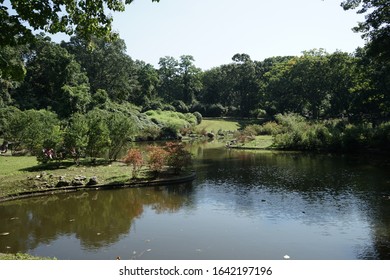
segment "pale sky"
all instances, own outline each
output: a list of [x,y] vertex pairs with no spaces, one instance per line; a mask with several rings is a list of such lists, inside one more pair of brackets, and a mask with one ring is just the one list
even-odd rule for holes
[[159,58],[166,56],[172,56],[178,59],[182,55],[192,55],[195,60],[195,65],[205,70],[223,64],[230,63],[233,55],[237,53],[248,53],[253,60],[262,60],[271,56],[300,55],[302,51],[322,48],[330,53],[339,50],[351,53],[359,46],[363,46],[364,42],[359,34],[355,33],[351,30],[359,21],[364,21],[364,16],[356,14],[356,11],[344,11],[340,5],[342,0],[161,0],[158,4],[148,0],[135,0],[132,4],[127,6],[125,12],[113,14],[115,31],[119,32],[121,38],[125,40],[128,54],[134,59],[139,59],[158,67]]

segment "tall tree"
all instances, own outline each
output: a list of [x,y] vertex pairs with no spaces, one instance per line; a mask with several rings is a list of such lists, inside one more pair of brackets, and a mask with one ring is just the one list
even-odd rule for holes
[[232,59],[235,63],[232,74],[234,75],[235,84],[234,89],[236,95],[237,105],[241,117],[250,117],[253,110],[257,108],[260,100],[260,96],[258,79],[256,69],[256,65],[251,59],[249,55],[245,54],[237,54],[232,57]]
[[135,90],[131,100],[133,103],[139,106],[144,106],[148,104],[152,101],[158,100],[158,88],[160,81],[159,76],[157,70],[153,66],[142,61],[135,61],[136,71],[137,80],[139,85]]
[[85,106],[89,103],[90,97],[88,79],[73,55],[69,54],[66,49],[53,42],[47,37],[38,36],[37,42],[31,46],[30,52],[26,60],[27,74],[24,82],[21,87],[17,89],[13,92],[12,96],[23,109],[28,109],[32,108],[39,109],[45,109],[49,107],[62,117],[67,117],[76,112],[85,112]]
[[350,90],[354,85],[354,70],[356,63],[348,54],[336,52],[330,55],[322,50],[313,50],[305,52],[302,56],[293,58],[287,61],[277,64],[265,75],[267,79],[266,85],[263,91],[266,98],[266,108],[271,114],[290,112],[298,113],[316,119],[326,117],[335,117],[349,112],[351,102],[354,97],[350,94]]
[[17,46],[13,47],[7,46],[0,46],[0,108],[10,103],[11,101],[10,91],[20,85],[24,78],[26,73],[26,69],[23,60],[23,55],[26,48],[23,46]]
[[166,56],[159,59],[159,67],[158,71],[160,79],[159,94],[166,102],[172,102],[178,98],[180,94],[180,86],[179,75],[178,70],[179,64],[178,60],[170,56]]
[[201,76],[202,72],[200,68],[197,68],[194,64],[194,60],[193,56],[189,55],[184,55],[180,57],[179,67],[179,71],[181,91],[181,100],[188,105],[191,105],[195,101],[195,97],[202,88],[201,80]]
[[388,61],[390,60],[390,15],[389,0],[344,0],[341,5],[345,10],[358,9],[357,14],[365,14],[365,21],[359,23],[357,27],[354,28],[354,31],[363,33],[363,38],[367,39],[370,54],[379,57]]
[[341,5],[345,10],[354,9],[358,9],[357,13],[365,15],[365,21],[360,23],[353,29],[357,32],[362,32],[362,37],[368,40],[364,51],[365,55],[369,56],[365,61],[371,63],[366,65],[366,70],[370,70],[369,74],[371,87],[365,86],[363,91],[359,95],[359,100],[366,104],[366,108],[361,107],[365,112],[370,107],[369,114],[371,119],[378,120],[389,119],[390,115],[389,109],[390,101],[390,5],[388,0],[345,0]]
[[70,39],[70,42],[61,44],[71,53],[74,54],[77,60],[86,71],[89,79],[92,94],[95,94],[99,89],[103,89],[113,101],[120,102],[132,100],[132,96],[138,85],[136,78],[137,71],[135,63],[126,53],[126,44],[121,38],[111,42],[107,42],[102,39],[96,38],[91,39],[94,43],[94,49],[88,49],[88,41],[79,36],[75,36]]

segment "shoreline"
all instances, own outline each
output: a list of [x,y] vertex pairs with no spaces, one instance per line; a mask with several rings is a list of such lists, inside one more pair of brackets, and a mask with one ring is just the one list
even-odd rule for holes
[[0,203],[15,200],[28,198],[41,196],[52,195],[62,193],[74,192],[82,190],[90,191],[91,190],[105,190],[123,188],[129,188],[148,187],[166,185],[171,185],[191,182],[196,179],[196,174],[195,170],[190,172],[192,173],[181,176],[173,176],[169,178],[163,178],[139,180],[132,181],[126,182],[115,182],[104,184],[89,185],[75,186],[69,186],[50,188],[30,191],[26,191],[1,197],[0,198]]

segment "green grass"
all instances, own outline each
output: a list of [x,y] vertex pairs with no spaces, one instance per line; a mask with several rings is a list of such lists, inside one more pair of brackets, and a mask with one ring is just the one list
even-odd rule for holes
[[245,144],[240,144],[240,143],[234,146],[234,147],[238,148],[251,149],[267,149],[271,148],[274,143],[274,141],[273,136],[267,135],[261,135],[259,136],[255,136],[255,139],[251,141],[247,142],[243,143]]
[[260,136],[255,136],[255,140],[248,142],[246,142],[243,146],[244,148],[251,149],[265,149],[269,148],[274,144],[274,140],[272,136],[268,135],[258,135]]
[[[38,164],[35,157],[30,157],[26,156],[20,157],[0,156],[0,198],[12,195],[16,195],[25,192],[31,192],[49,189],[53,189],[60,180],[64,180],[70,183],[77,177],[82,176],[86,178],[83,182],[85,185],[91,177],[96,177],[99,185],[119,183],[118,184],[127,183],[134,179],[132,175],[131,168],[122,162],[110,162],[103,160],[99,160],[93,164],[86,159],[81,161],[79,167],[70,160],[66,160],[61,162],[52,162],[45,164]],[[142,167],[135,180],[143,180],[156,179],[154,173],[151,173],[146,165]],[[168,176],[173,178],[171,173],[161,173],[160,178]]]
[[0,156],[0,183],[5,177],[10,176],[18,175],[27,173],[23,170],[37,165],[38,163],[36,159],[36,157],[30,157],[22,156],[18,157],[10,156]]
[[204,118],[201,123],[195,127],[200,130],[204,130],[208,132],[218,132],[219,130],[226,131],[236,131],[241,128],[241,123],[237,120],[232,119],[214,118]]
[[120,162],[112,162],[114,163],[103,162],[93,165],[87,162],[82,163],[80,166],[76,166],[72,161],[65,161],[61,163],[54,162],[44,165],[39,165],[34,157],[24,156],[22,157],[0,156],[0,197],[16,194],[22,192],[48,188],[44,185],[54,186],[58,181],[60,176],[64,176],[65,180],[72,181],[77,176],[86,176],[87,180],[91,177],[96,176],[100,184],[119,182],[124,182],[131,178],[131,168]]
[[55,259],[44,257],[33,256],[28,254],[20,253],[12,254],[8,254],[0,253],[0,260],[55,260]]

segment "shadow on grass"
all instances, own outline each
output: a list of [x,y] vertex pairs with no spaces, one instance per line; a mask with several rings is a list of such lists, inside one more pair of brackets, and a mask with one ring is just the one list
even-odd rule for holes
[[247,118],[238,118],[232,119],[234,118],[230,119],[233,121],[233,120],[237,122],[238,123],[240,127],[239,129],[243,129],[247,126],[256,124],[261,125],[270,120],[266,118],[261,118],[255,119],[251,118],[245,119]]
[[85,167],[102,166],[106,166],[112,163],[112,161],[110,161],[102,159],[98,159],[94,160],[82,160],[78,166],[74,161],[56,161],[45,163],[30,167],[21,169],[18,171],[35,172],[51,170],[66,169],[72,166]]

